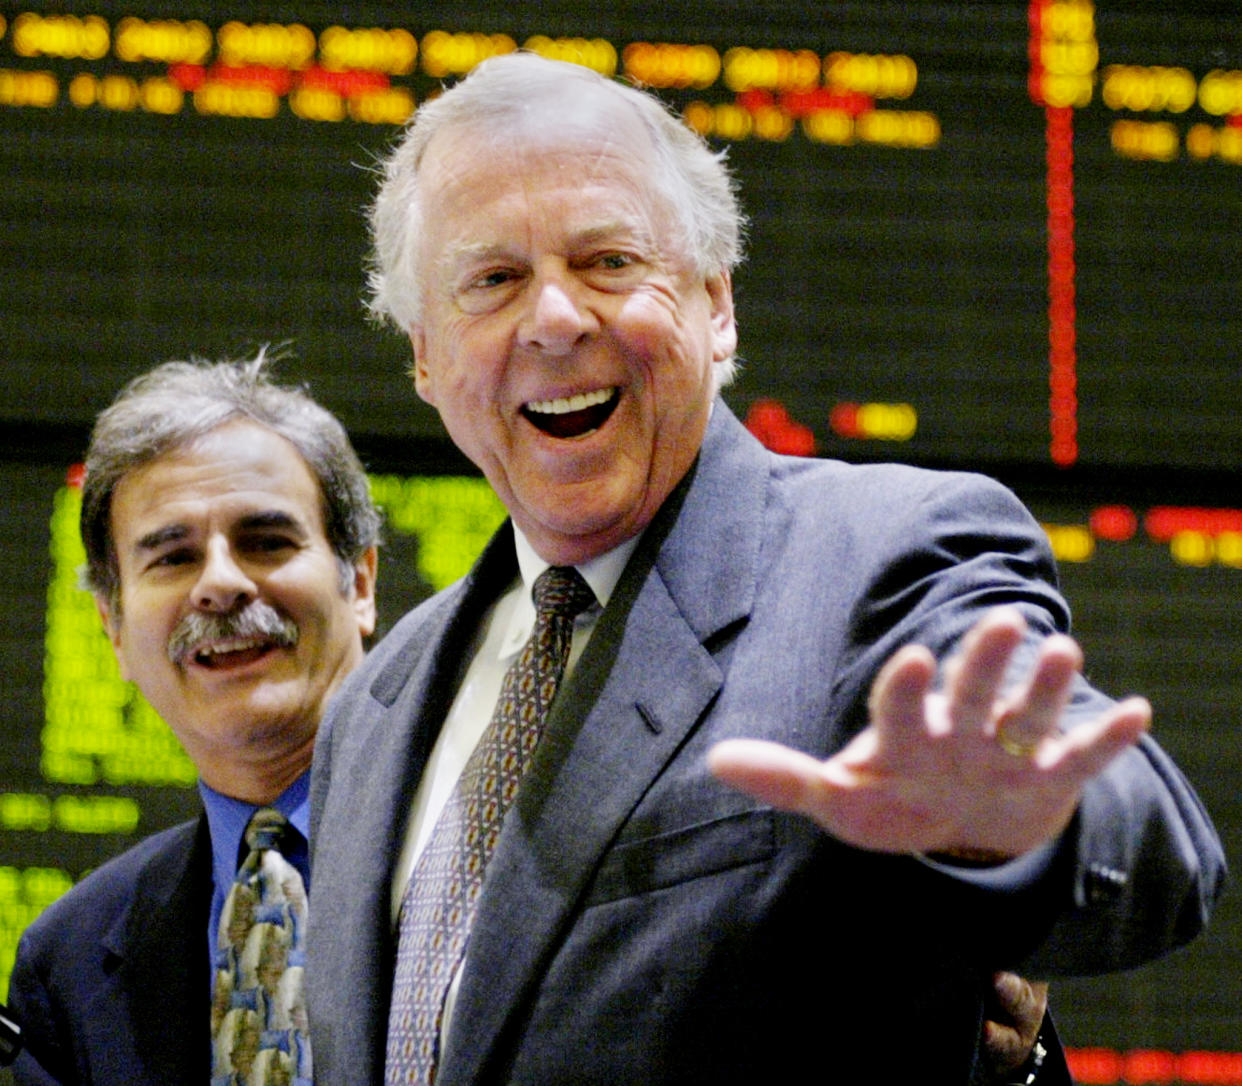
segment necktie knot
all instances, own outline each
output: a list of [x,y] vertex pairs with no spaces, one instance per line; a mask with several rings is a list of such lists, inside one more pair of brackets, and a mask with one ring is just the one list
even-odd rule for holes
[[557,615],[572,619],[595,603],[595,596],[579,572],[573,566],[551,566],[540,574],[533,585],[533,597],[537,613],[541,615]]
[[274,849],[279,850],[289,828],[289,823],[285,816],[273,808],[260,808],[253,815],[245,830],[245,840],[248,847],[252,852]]

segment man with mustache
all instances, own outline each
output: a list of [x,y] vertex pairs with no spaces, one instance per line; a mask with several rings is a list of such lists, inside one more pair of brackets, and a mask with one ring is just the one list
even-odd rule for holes
[[741,214],[721,159],[648,93],[577,66],[523,54],[491,58],[421,108],[387,162],[373,213],[372,307],[411,341],[415,387],[499,494],[510,515],[469,575],[407,616],[342,687],[319,734],[313,790],[316,934],[307,965],[319,1086],[422,1084],[953,1083],[979,1082],[992,970],[1020,967],[1035,976],[1129,968],[1191,938],[1204,923],[1224,879],[1221,845],[1188,784],[1147,734],[1151,708],[1139,697],[1115,702],[1084,682],[1045,536],[1009,491],[975,475],[772,456],[748,434],[717,393],[730,379],[737,340],[731,276],[740,259]]
[[[47,910],[23,935],[11,982],[11,1008],[23,1027],[24,1049],[14,1067],[17,1083],[88,1083],[130,1086],[262,1081],[260,1063],[272,1066],[273,1081],[307,1083],[313,1064],[306,1037],[300,949],[272,922],[266,939],[246,944],[238,969],[252,969],[266,1002],[262,1019],[226,977],[218,941],[235,922],[272,906],[229,899],[249,823],[274,818],[286,867],[262,868],[263,877],[280,884],[278,899],[303,918],[307,878],[308,780],[314,741],[326,700],[363,655],[363,638],[374,630],[377,517],[363,470],[339,422],[303,392],[270,381],[263,355],[246,363],[167,363],[132,382],[97,420],[86,459],[81,526],[87,557],[85,575],[124,676],[134,681],[177,736],[198,769],[205,813],[197,820],[153,836],[95,871]],[[262,1028],[284,1035],[262,1055],[240,1056]]]

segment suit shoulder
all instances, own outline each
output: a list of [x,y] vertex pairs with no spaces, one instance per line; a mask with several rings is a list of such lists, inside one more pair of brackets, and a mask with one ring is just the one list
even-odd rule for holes
[[429,625],[433,625],[436,619],[453,600],[457,599],[462,589],[462,582],[458,581],[434,594],[401,617],[368,654],[362,666],[373,672],[384,667],[396,657],[421,640],[422,633]]
[[1034,527],[1034,519],[1021,501],[1007,486],[985,475],[972,472],[931,469],[896,463],[852,464],[836,460],[776,457],[772,474],[772,499],[818,519],[832,511],[847,514],[852,521],[888,531],[899,531],[901,527],[950,522],[1015,522],[1027,529]]
[[140,882],[146,877],[160,877],[161,869],[167,868],[171,878],[176,869],[183,868],[193,848],[200,821],[191,820],[146,838],[94,870],[44,910],[28,927],[22,938],[23,945],[31,951],[62,944],[64,931],[72,931],[76,939],[86,932],[106,930],[131,901]]
[[790,487],[821,487],[882,501],[897,496],[917,498],[938,492],[953,493],[989,493],[1009,496],[1010,500],[1017,500],[1005,485],[986,475],[971,471],[938,469],[893,462],[851,463],[839,460],[773,455],[773,477],[778,484]]

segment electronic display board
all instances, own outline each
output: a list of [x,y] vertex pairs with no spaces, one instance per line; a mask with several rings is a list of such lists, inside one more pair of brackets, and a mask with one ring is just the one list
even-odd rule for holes
[[1241,296],[1242,42],[1235,4],[1021,0],[985,3],[699,3],[685,16],[652,15],[636,5],[422,3],[405,16],[386,5],[216,3],[107,3],[74,10],[61,5],[0,5],[0,155],[5,242],[0,265],[0,414],[35,421],[88,420],[125,377],[155,358],[240,351],[247,344],[291,340],[325,398],[355,432],[440,438],[436,417],[392,377],[404,367],[404,344],[359,316],[370,166],[415,105],[489,54],[522,46],[650,85],[732,158],[751,217],[750,258],[736,279],[745,380],[729,395],[738,409],[825,453],[924,460],[1232,469],[1239,457]]
[[[399,335],[367,325],[361,308],[371,167],[414,107],[489,53],[525,47],[645,83],[730,156],[751,221],[748,260],[735,276],[743,373],[726,398],[765,443],[788,452],[983,468],[1011,482],[1049,529],[1094,681],[1112,693],[1147,693],[1157,708],[1157,734],[1192,778],[1219,824],[1235,869],[1242,858],[1237,721],[1242,709],[1242,520],[1236,473],[1242,458],[1242,256],[1242,15],[1235,4],[1065,0],[807,4],[705,0],[684,13],[566,2],[355,4],[106,0],[88,5],[0,3],[0,488],[0,529],[13,570],[0,594],[11,618],[2,637],[6,740],[0,750],[0,996],[17,934],[38,910],[110,854],[197,809],[190,764],[136,692],[119,682],[90,601],[75,588],[74,464],[92,419],[127,379],[166,357],[245,355],[264,342],[292,345],[280,373],[301,379],[349,425],[390,520],[381,586],[382,626],[465,568],[500,515],[495,499],[446,441],[436,418],[403,378],[409,354]],[[1057,984],[1053,1002],[1080,1082],[1242,1082],[1242,981],[1235,966],[1242,918],[1228,896],[1211,931],[1188,951],[1128,975]]]

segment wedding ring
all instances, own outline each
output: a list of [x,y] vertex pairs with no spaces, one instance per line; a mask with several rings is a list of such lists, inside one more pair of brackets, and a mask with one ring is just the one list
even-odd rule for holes
[[1026,758],[1035,752],[1040,743],[1040,738],[1033,741],[1019,741],[1007,735],[1005,728],[1010,718],[1003,716],[998,723],[996,731],[996,740],[1005,753],[1015,757]]

